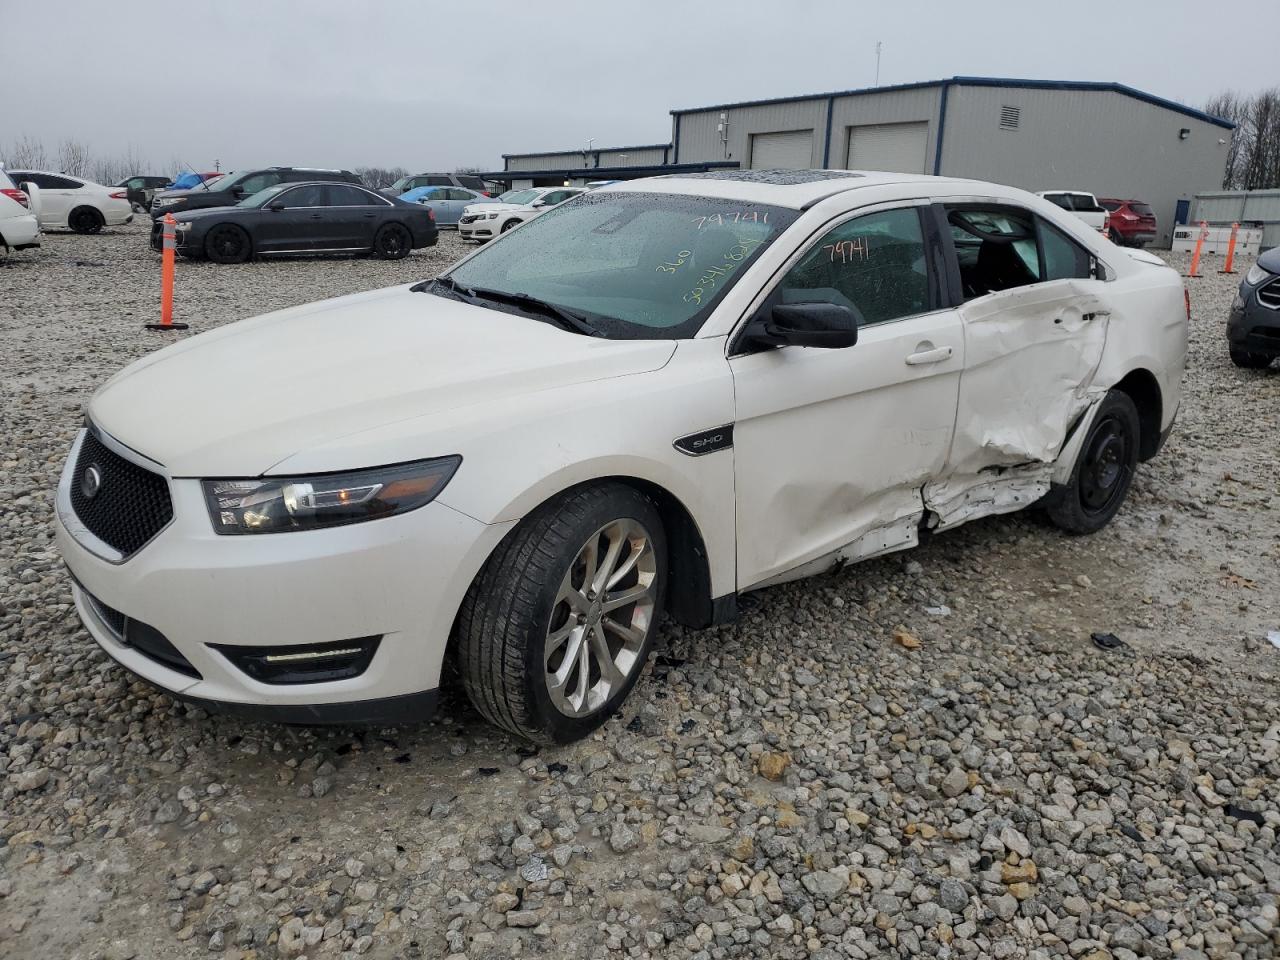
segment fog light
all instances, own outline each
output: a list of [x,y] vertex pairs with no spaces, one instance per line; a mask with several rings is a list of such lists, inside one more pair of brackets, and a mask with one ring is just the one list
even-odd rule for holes
[[219,644],[210,645],[253,679],[267,684],[293,684],[329,682],[357,677],[367,669],[380,643],[381,635],[319,644],[269,647]]

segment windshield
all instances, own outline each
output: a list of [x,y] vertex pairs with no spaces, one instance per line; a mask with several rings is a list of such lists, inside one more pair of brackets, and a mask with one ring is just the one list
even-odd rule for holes
[[264,205],[292,184],[278,184],[263,189],[240,200],[235,206],[256,208]]
[[484,290],[536,298],[583,315],[606,336],[616,339],[680,339],[694,336],[738,276],[796,217],[796,211],[764,205],[700,197],[625,192],[587,193],[546,213],[479,251],[448,274],[455,284],[484,296]]
[[540,190],[527,188],[519,190],[510,190],[500,195],[496,199],[501,202],[517,204],[525,204],[531,202],[539,196]]
[[221,177],[215,181],[205,181],[205,188],[212,191],[217,191],[230,189],[241,181],[247,175],[231,172]]

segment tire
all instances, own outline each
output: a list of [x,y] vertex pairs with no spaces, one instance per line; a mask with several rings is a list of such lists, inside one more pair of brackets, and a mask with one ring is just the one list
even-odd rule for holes
[[[655,503],[633,488],[615,482],[573,490],[539,507],[502,541],[471,586],[458,614],[457,663],[470,701],[491,723],[526,739],[543,743],[567,743],[583,738],[607,720],[625,699],[644,668],[663,607],[667,566],[665,534]],[[597,560],[612,560],[615,588],[593,598],[587,588],[590,549]],[[635,596],[634,600],[606,612],[602,603],[609,597]],[[610,577],[601,562],[598,583]],[[611,677],[605,677],[604,663],[612,664]]]
[[90,207],[80,207],[71,211],[68,217],[68,225],[70,229],[79,234],[97,234],[106,223],[100,211]]
[[373,244],[373,254],[381,259],[392,260],[404,259],[410,253],[412,246],[412,238],[407,228],[398,223],[389,223],[380,228],[375,236]]
[[214,226],[206,236],[204,245],[205,255],[211,262],[222,264],[244,263],[250,258],[252,250],[250,236],[241,228],[233,224],[224,223]]
[[1047,503],[1046,510],[1051,521],[1062,530],[1073,535],[1090,534],[1102,529],[1119,510],[1125,499],[1137,465],[1140,441],[1140,424],[1137,410],[1131,398],[1123,392],[1112,390],[1104,398],[1091,424],[1067,484]]
[[1270,366],[1273,358],[1267,355],[1252,352],[1239,347],[1233,344],[1229,344],[1229,353],[1231,361],[1235,366],[1246,369],[1264,369]]
[[502,225],[500,229],[500,233],[505,233],[519,225],[522,221],[517,220],[509,220]]

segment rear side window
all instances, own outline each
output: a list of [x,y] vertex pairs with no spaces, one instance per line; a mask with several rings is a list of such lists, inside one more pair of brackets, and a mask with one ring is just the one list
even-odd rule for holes
[[1089,252],[1052,225],[1041,219],[1039,223],[1040,238],[1044,264],[1043,279],[1047,281],[1072,278],[1087,279],[1093,275],[1092,258]]
[[424,178],[419,178],[418,185],[443,186],[451,186],[451,179],[446,176],[429,176]]
[[783,303],[828,302],[854,309],[861,325],[882,323],[921,313],[929,309],[928,268],[924,236],[918,209],[910,208],[869,214],[843,223],[822,237],[788,273],[778,288]]
[[345,184],[333,184],[328,187],[330,205],[337,206],[366,206],[374,202],[370,196],[363,191]]

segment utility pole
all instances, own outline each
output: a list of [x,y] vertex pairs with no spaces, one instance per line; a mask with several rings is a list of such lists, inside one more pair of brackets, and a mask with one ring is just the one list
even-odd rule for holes
[[876,45],[875,85],[877,88],[880,84],[880,70],[882,42],[877,40]]

